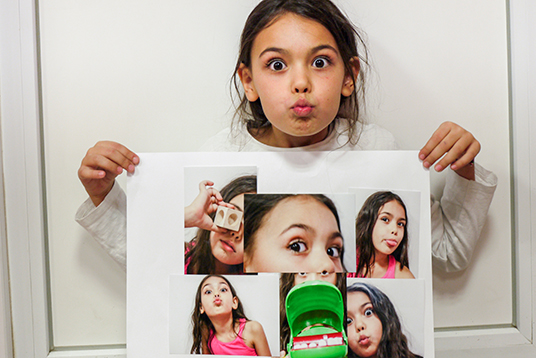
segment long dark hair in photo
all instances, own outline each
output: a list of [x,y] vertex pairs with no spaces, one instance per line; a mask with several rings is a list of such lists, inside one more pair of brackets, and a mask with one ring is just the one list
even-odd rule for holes
[[[219,275],[212,274],[204,277],[198,286],[195,298],[195,306],[192,314],[191,321],[193,328],[192,332],[193,342],[190,352],[190,354],[213,354],[210,348],[210,342],[214,336],[214,327],[206,313],[201,313],[201,298],[203,286],[206,280],[211,277],[217,277],[223,279],[228,285],[234,298],[238,297],[234,288],[226,277]],[[241,302],[239,298],[237,309],[234,309],[232,313],[233,317],[233,323],[235,327],[239,324],[239,320],[242,318],[247,319]],[[201,352],[203,346],[208,347],[208,352]]]
[[408,250],[408,231],[407,210],[405,205],[401,198],[395,193],[388,191],[381,191],[373,194],[367,198],[360,211],[356,220],[356,244],[358,255],[358,263],[356,273],[361,277],[367,277],[371,269],[371,265],[375,263],[375,250],[372,238],[374,227],[376,224],[381,209],[385,204],[394,200],[400,204],[404,210],[406,217],[406,222],[404,231],[404,235],[399,245],[392,255],[400,265],[400,268],[409,267]]
[[[215,259],[212,253],[210,242],[211,231],[207,230],[199,229],[195,238],[186,244],[185,253],[185,262],[190,262],[187,269],[187,274],[208,274],[215,273]],[[230,182],[220,190],[224,202],[228,202],[238,195],[248,193],[255,193],[257,190],[257,175],[247,175],[238,177]],[[243,264],[239,264],[232,267],[232,273],[243,273]],[[215,213],[210,216],[214,220]]]
[[[368,296],[375,312],[382,324],[382,335],[376,356],[378,358],[423,358],[411,352],[408,346],[407,338],[402,332],[401,324],[399,318],[393,305],[389,298],[380,290],[375,286],[364,283],[358,282],[347,287],[347,295],[353,292],[362,292]],[[348,358],[359,358],[353,351],[349,350]]]

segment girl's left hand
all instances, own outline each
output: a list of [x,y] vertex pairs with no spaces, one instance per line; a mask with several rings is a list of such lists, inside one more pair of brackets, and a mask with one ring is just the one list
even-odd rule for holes
[[424,168],[430,168],[435,164],[434,169],[439,172],[443,171],[446,167],[450,166],[457,174],[469,180],[475,180],[474,167],[474,159],[480,150],[481,146],[471,133],[460,126],[452,122],[444,122],[439,127],[432,135],[426,144],[419,152],[419,157],[423,162]]

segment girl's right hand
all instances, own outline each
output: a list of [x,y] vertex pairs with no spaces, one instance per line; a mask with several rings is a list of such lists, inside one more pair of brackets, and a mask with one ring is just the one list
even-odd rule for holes
[[209,215],[217,211],[218,206],[222,205],[231,208],[235,207],[230,204],[224,203],[221,195],[217,189],[211,187],[215,184],[208,180],[204,180],[199,185],[199,194],[190,205],[185,208],[185,227],[197,227],[206,230],[220,232],[226,232],[226,230],[215,225],[212,219]]
[[81,165],[78,171],[78,176],[94,205],[98,206],[104,199],[111,190],[114,184],[115,178],[126,169],[130,174],[134,172],[135,167],[139,162],[139,157],[134,153],[124,146],[118,143],[110,141],[100,141],[87,151],[86,155],[82,160]]

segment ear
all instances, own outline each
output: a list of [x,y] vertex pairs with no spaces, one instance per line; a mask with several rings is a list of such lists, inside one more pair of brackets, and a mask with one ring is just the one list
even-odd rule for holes
[[343,86],[341,92],[342,96],[349,97],[355,90],[355,82],[359,74],[360,68],[360,62],[357,56],[350,59],[350,64],[352,68],[352,73],[347,73],[345,76]]
[[233,297],[233,303],[232,307],[234,311],[235,310],[238,308],[238,302],[239,304],[238,297],[234,296],[236,297]]
[[237,72],[243,86],[247,99],[251,102],[255,102],[259,97],[254,86],[251,70],[242,63],[239,67]]
[[204,314],[204,308],[201,306],[200,310],[200,314]]

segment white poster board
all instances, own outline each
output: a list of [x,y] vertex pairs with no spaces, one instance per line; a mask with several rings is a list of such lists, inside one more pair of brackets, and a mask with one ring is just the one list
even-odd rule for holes
[[[415,278],[424,280],[424,353],[426,357],[434,357],[431,266],[430,209],[429,175],[417,159],[417,153],[413,151],[403,152],[386,151],[378,152],[336,152],[269,153],[182,153],[140,154],[141,162],[133,175],[128,178],[127,232],[128,236],[127,279],[127,353],[130,358],[151,356],[166,357],[177,356],[170,352],[170,275],[183,275],[184,237],[184,223],[179,219],[184,217],[184,168],[196,166],[207,167],[215,166],[228,167],[234,166],[257,167],[258,182],[257,187],[259,193],[349,193],[351,188],[387,188],[398,191],[420,191],[420,208],[418,258],[418,271]],[[272,355],[278,355],[279,349],[271,344]],[[272,324],[264,328],[270,338]],[[273,321],[278,328],[277,314]]]

